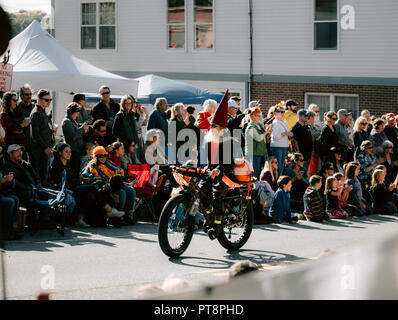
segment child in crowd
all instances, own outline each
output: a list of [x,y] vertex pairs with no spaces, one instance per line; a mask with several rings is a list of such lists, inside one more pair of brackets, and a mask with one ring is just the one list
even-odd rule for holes
[[341,196],[343,189],[343,187],[338,187],[338,182],[336,178],[332,176],[326,179],[325,193],[326,197],[326,211],[327,213],[332,215],[333,218],[339,219],[343,219],[348,217],[348,213],[341,208],[339,204],[339,197]]
[[356,207],[351,205],[347,203],[349,196],[350,192],[353,190],[353,186],[351,185],[347,187],[345,187],[345,180],[344,175],[339,172],[333,175],[337,180],[338,188],[342,188],[342,192],[338,198],[340,207],[345,211],[351,216],[354,215],[358,215],[358,213]]
[[269,211],[269,215],[273,218],[273,222],[277,223],[281,223],[285,221],[292,223],[297,223],[298,219],[296,216],[292,216],[290,204],[290,192],[292,184],[290,177],[286,176],[281,176],[278,180],[278,185],[279,187],[274,196],[271,207]]
[[325,211],[324,208],[321,195],[320,195],[319,191],[322,185],[322,177],[317,175],[313,175],[309,180],[310,184],[306,190],[303,197],[304,203],[304,215],[307,221],[320,222],[324,220],[329,221],[330,218]]
[[80,169],[83,170],[87,165],[94,157],[93,156],[93,151],[95,147],[96,146],[92,143],[89,142],[85,144],[85,155],[81,157],[80,164]]
[[398,207],[397,209],[398,202],[394,196],[393,191],[397,188],[398,179],[394,180],[396,181],[387,186],[385,183],[385,177],[386,175],[383,170],[375,170],[372,176],[372,184],[371,191],[373,192],[374,204],[374,213],[379,214],[394,214],[398,213]]

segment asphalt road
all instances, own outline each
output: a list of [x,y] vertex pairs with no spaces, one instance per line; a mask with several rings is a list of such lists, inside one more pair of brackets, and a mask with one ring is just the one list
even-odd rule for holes
[[301,221],[296,225],[256,225],[247,244],[239,252],[228,252],[215,241],[211,241],[202,231],[196,231],[190,246],[183,256],[177,259],[170,259],[163,254],[157,242],[157,225],[152,223],[139,223],[133,226],[101,229],[97,228],[81,229],[74,228],[66,231],[65,237],[61,237],[55,230],[42,230],[33,237],[25,232],[21,241],[7,242],[5,256],[6,294],[8,299],[35,299],[40,292],[48,290],[51,299],[129,299],[143,297],[138,294],[138,289],[151,284],[161,286],[165,279],[176,278],[184,279],[191,288],[207,285],[215,285],[228,281],[228,269],[238,261],[249,260],[261,266],[261,272],[265,274],[271,270],[288,268],[292,265],[318,258],[328,252],[341,252],[355,245],[369,243],[388,236],[398,234],[398,216],[372,216],[320,223]]

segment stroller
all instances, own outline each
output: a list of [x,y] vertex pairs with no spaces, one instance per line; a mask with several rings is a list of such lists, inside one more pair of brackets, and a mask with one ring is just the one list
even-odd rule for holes
[[33,196],[29,201],[29,206],[27,214],[27,219],[28,229],[30,230],[30,234],[33,235],[37,232],[37,223],[39,219],[39,211],[44,208],[49,210],[51,220],[55,222],[55,228],[61,236],[64,236],[65,227],[67,223],[68,217],[76,205],[76,203],[72,195],[73,192],[65,188],[66,178],[66,172],[64,169],[62,176],[61,190],[57,190],[31,185],[33,192]]
[[166,175],[164,173],[158,177],[159,171],[159,166],[153,166],[151,170],[150,164],[128,164],[128,177],[137,181],[133,186],[135,188],[137,201],[134,208],[134,213],[129,223],[134,224],[142,218],[146,212],[150,214],[155,222],[158,222],[158,217],[154,199],[159,193],[164,184]]

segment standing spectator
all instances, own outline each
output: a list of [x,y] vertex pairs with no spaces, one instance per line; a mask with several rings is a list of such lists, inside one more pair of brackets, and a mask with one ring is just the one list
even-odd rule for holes
[[387,124],[384,129],[384,131],[389,141],[391,141],[393,144],[394,153],[398,152],[398,130],[395,125],[396,123],[395,119],[395,115],[392,113],[388,113],[386,116]]
[[298,219],[297,217],[293,216],[291,211],[290,204],[290,190],[292,186],[291,178],[287,176],[281,176],[278,180],[278,185],[279,187],[274,196],[271,207],[269,210],[269,214],[273,219],[274,223],[281,223],[285,222],[292,223],[297,223]]
[[77,103],[73,102],[67,106],[66,111],[66,115],[62,123],[62,128],[65,140],[66,143],[71,147],[72,153],[70,160],[70,165],[76,175],[80,172],[80,160],[83,155],[83,148],[84,144],[83,135],[88,132],[89,128],[87,124],[80,125],[75,121],[80,114],[81,107]]
[[373,143],[373,147],[375,152],[380,152],[382,143],[388,139],[385,132],[384,133],[385,124],[384,120],[380,118],[373,120],[373,128],[370,135],[370,139]]
[[193,106],[188,106],[186,109],[188,114],[189,120],[189,122],[193,125],[194,125],[196,120],[195,119],[194,115],[195,109]]
[[126,95],[122,97],[120,104],[120,111],[116,114],[115,119],[112,130],[112,136],[116,138],[122,143],[128,140],[133,140],[137,145],[139,142],[139,137],[138,137],[136,120],[135,116],[133,112],[133,105],[135,109],[137,103],[133,97],[129,95]]
[[209,99],[203,103],[203,111],[198,113],[195,125],[200,129],[205,131],[206,132],[210,130],[210,124],[211,118],[217,107],[217,103],[215,100]]
[[41,89],[38,93],[38,99],[37,104],[32,111],[31,116],[31,141],[33,161],[34,168],[41,178],[44,186],[48,185],[48,171],[51,159],[53,157],[52,148],[54,144],[54,135],[58,128],[54,128],[50,118],[46,113],[46,109],[50,106],[52,100],[49,91],[45,89]]
[[107,135],[112,138],[112,128],[115,117],[118,112],[120,108],[119,104],[114,101],[110,96],[111,92],[109,87],[105,86],[101,86],[99,90],[101,97],[101,101],[95,105],[92,111],[92,115],[93,121],[99,120],[100,119],[105,120],[107,131]]
[[307,221],[320,222],[324,220],[329,221],[330,219],[328,215],[326,214],[323,203],[322,198],[319,192],[321,188],[322,184],[322,178],[317,175],[313,175],[309,180],[310,184],[306,190],[303,197],[304,207],[304,215]]
[[373,128],[371,115],[369,111],[367,110],[363,110],[361,113],[361,117],[364,117],[368,123],[366,129],[365,129],[369,136]]
[[319,113],[320,115],[320,113],[318,105],[314,104],[310,104],[308,107],[308,111],[311,111],[315,113],[315,117],[313,125],[314,125],[316,129],[320,131],[323,125],[323,123],[320,119]]
[[148,123],[149,115],[149,114],[146,108],[140,104],[136,106],[136,105],[133,104],[132,109],[132,111],[136,119],[137,134],[139,139],[139,143],[136,146],[135,152],[137,157],[140,157],[144,144],[142,131],[142,127],[146,127]]
[[[26,84],[20,88],[20,95],[21,101],[18,105],[16,110],[17,110],[22,113],[25,120],[29,120],[30,122],[30,115],[34,107],[34,105],[32,102],[32,92],[31,87],[28,85],[30,84]],[[26,140],[25,143],[25,148],[28,154],[31,155],[30,140],[30,125],[23,127],[23,132],[24,130]]]
[[245,135],[246,139],[245,155],[249,162],[252,163],[254,171],[254,176],[258,178],[260,174],[266,155],[266,137],[269,132],[260,123],[261,109],[256,107],[252,109],[249,115],[251,120],[247,127]]
[[348,213],[343,210],[340,206],[339,201],[339,197],[343,191],[343,187],[338,187],[338,183],[337,179],[333,176],[332,177],[328,177],[326,181],[325,191],[326,199],[326,212],[336,219],[343,219],[348,217]]
[[270,145],[271,150],[271,154],[277,158],[278,164],[278,169],[280,174],[282,174],[284,170],[286,155],[287,150],[289,146],[289,138],[293,137],[293,133],[289,129],[287,124],[284,118],[285,109],[279,106],[275,110],[275,118],[272,123],[272,131]]
[[26,142],[26,138],[24,128],[29,127],[30,120],[25,120],[22,112],[16,109],[17,101],[16,94],[11,92],[6,92],[3,96],[2,102],[3,104],[3,111],[0,116],[0,120],[5,132],[5,145],[8,146],[13,144],[17,144],[24,147]]
[[163,132],[165,145],[167,145],[168,141],[168,124],[165,113],[167,109],[167,102],[166,98],[157,98],[155,102],[155,110],[152,111],[149,117],[147,128],[148,131],[152,129],[159,129]]
[[287,100],[285,104],[285,106],[287,109],[287,110],[284,116],[284,120],[285,120],[288,126],[289,130],[291,129],[293,125],[297,122],[298,118],[297,114],[298,110],[298,104],[296,101],[292,100]]
[[354,146],[350,140],[349,132],[347,126],[349,123],[349,116],[352,114],[345,109],[339,109],[337,115],[339,120],[335,124],[335,130],[338,137],[338,143],[342,151],[342,156],[345,161],[348,162],[353,160],[354,152]]
[[322,161],[325,162],[329,155],[330,148],[333,147],[337,147],[339,139],[336,132],[335,125],[334,125],[337,119],[337,115],[334,111],[330,111],[325,114],[324,120],[325,124],[323,128],[322,128],[320,140],[320,153]]
[[80,111],[78,117],[76,118],[76,122],[80,125],[89,123],[89,116],[87,110],[85,109],[86,105],[86,98],[84,94],[80,93],[75,93],[73,96],[72,102],[77,103],[80,107]]
[[369,133],[367,132],[368,122],[366,118],[362,116],[360,116],[355,122],[354,127],[354,131],[353,138],[355,149],[354,158],[356,157],[359,151],[360,146],[364,140],[369,140]]
[[298,121],[293,125],[291,130],[294,135],[293,145],[295,152],[302,154],[304,159],[304,168],[308,169],[312,155],[313,144],[312,141],[312,135],[309,127],[307,124],[308,117],[307,116],[307,111],[304,109],[298,111],[297,116],[298,114]]
[[372,176],[372,187],[371,189],[373,194],[374,204],[374,213],[379,214],[394,214],[398,213],[398,202],[396,196],[395,198],[393,192],[397,187],[397,182],[396,180],[392,183],[387,186],[385,183],[385,173],[381,170],[375,170]]
[[[228,102],[228,128],[230,132],[231,136],[234,136],[234,130],[239,130],[240,133],[242,129],[242,127],[241,123],[246,114],[241,113],[238,116],[237,113],[239,111],[239,107],[235,101],[236,100],[230,99]],[[237,136],[241,137],[241,133]],[[261,109],[260,112],[261,114]]]
[[[315,121],[317,117],[316,113],[313,111],[308,111],[307,114],[307,124],[309,128],[310,134],[311,132],[312,146],[312,154],[310,162],[308,169],[308,172],[309,176],[316,174],[319,170],[320,166],[320,157],[319,153],[320,145],[320,140],[321,130],[322,126],[317,124]],[[317,105],[312,104],[315,106]],[[314,106],[313,109],[315,109]],[[318,119],[319,121],[319,116]]]
[[278,186],[277,182],[279,178],[278,165],[278,161],[276,157],[275,156],[271,156],[268,160],[265,161],[265,164],[263,169],[260,175],[260,180],[268,182],[268,183],[274,192],[276,192],[278,188]]

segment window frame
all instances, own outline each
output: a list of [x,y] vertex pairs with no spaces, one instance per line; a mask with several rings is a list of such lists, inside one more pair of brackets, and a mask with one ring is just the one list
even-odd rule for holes
[[[89,50],[108,51],[118,51],[118,29],[117,25],[118,9],[118,4],[116,0],[81,0],[79,5],[80,5],[79,11],[80,19],[80,50],[83,51]],[[96,48],[82,48],[82,33],[81,28],[83,27],[82,22],[83,17],[82,16],[82,4],[88,4],[91,3],[96,3],[96,22],[95,26],[96,30]],[[115,6],[115,25],[104,25],[100,24],[100,3],[113,3]],[[115,28],[115,48],[100,48],[100,26],[110,26]],[[89,26],[94,27],[94,25],[86,25]]]
[[[318,53],[322,52],[325,53],[340,53],[340,21],[340,0],[336,0],[336,20],[328,20],[316,21],[316,1],[318,0],[313,0],[312,3],[313,6],[312,11],[312,51]],[[337,47],[334,49],[327,49],[329,48],[323,49],[318,49],[315,47],[316,43],[315,32],[315,24],[317,23],[337,23],[337,39],[336,43]]]
[[356,111],[358,116],[360,115],[359,110],[359,94],[343,93],[339,93],[333,92],[335,93],[327,92],[305,92],[304,97],[304,106],[307,110],[309,105],[308,101],[308,97],[309,95],[322,96],[329,96],[329,111],[333,111],[337,113],[336,106],[336,96],[349,97],[357,98],[357,100]]
[[211,48],[196,48],[196,25],[210,25],[210,23],[196,23],[195,20],[195,0],[191,0],[192,4],[191,16],[192,20],[192,25],[193,29],[192,32],[193,36],[193,40],[191,43],[193,52],[214,52],[215,50],[215,33],[216,35],[215,28],[215,16],[216,18],[215,12],[216,4],[216,0],[213,0],[212,9],[212,22],[211,24],[213,28],[213,33],[212,37],[213,47]]
[[[188,9],[187,2],[190,0],[184,0],[184,22],[182,23],[169,23],[168,18],[168,0],[165,0],[165,9],[166,21],[165,26],[166,24],[166,49],[167,51],[180,52],[187,52],[188,37],[187,26],[187,7]],[[180,25],[184,26],[184,47],[182,48],[173,48],[169,47],[169,25]]]

